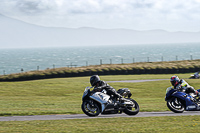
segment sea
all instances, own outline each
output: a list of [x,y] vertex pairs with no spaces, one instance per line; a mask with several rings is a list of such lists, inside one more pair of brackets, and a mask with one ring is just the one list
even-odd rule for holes
[[124,63],[147,62],[169,61],[184,60],[189,60],[200,59],[200,43],[183,43],[179,44],[157,44],[119,45],[112,45],[104,46],[106,45],[98,46],[78,46],[60,47],[38,48],[0,48],[0,75],[12,74],[13,73],[18,73],[37,70],[42,70],[54,68],[67,67],[77,67],[94,65],[107,64],[120,64]]

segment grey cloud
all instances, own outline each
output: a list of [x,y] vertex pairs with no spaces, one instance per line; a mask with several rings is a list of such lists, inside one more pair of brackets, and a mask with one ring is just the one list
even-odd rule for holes
[[[105,14],[109,14],[116,13],[120,12],[125,14],[138,10],[140,11],[143,10],[153,11],[159,13],[159,14],[163,12],[168,13],[164,11],[170,11],[174,9],[181,9],[185,7],[189,4],[184,4],[184,2],[161,1],[157,2],[156,0],[136,0],[132,1],[128,0],[109,0],[111,1],[103,0],[60,0],[58,5],[58,0],[15,0],[11,1],[5,0],[1,0],[0,3],[1,10],[8,10],[4,7],[9,7],[13,9],[13,13],[16,9],[16,11],[29,15],[27,14],[35,15],[33,14],[51,13],[59,15],[74,14]],[[160,9],[154,5],[159,4],[160,4],[161,8],[162,9]],[[187,2],[190,4],[195,5],[191,2]]]
[[21,11],[28,14],[32,14],[42,12],[46,9],[45,8],[40,6],[40,3],[36,1],[18,1],[16,4],[16,5],[19,9]]
[[16,14],[21,13],[22,15],[24,14],[29,15],[33,15],[42,14],[42,13],[54,10],[55,6],[56,5],[54,1],[36,0],[14,0],[10,1],[6,0],[1,0],[0,3],[0,13],[3,12],[5,12],[9,14]]
[[[119,2],[108,3],[105,1],[96,1],[96,3],[95,5],[91,3],[86,1],[84,2],[80,2],[80,4],[79,5],[75,4],[77,1],[73,1],[68,3],[69,4],[72,6],[67,6],[66,12],[67,11],[68,13],[83,14],[96,14],[94,13],[101,14],[110,14],[114,13],[123,12],[123,13],[131,10],[147,8],[151,8],[155,5],[153,3],[145,2],[143,3],[139,1],[129,1],[125,0],[127,1]],[[67,5],[67,1],[65,4]]]
[[135,8],[151,8],[155,5],[153,3],[149,3],[141,1],[138,1],[134,3],[131,5]]
[[53,7],[47,3],[42,1],[32,0],[27,1],[27,0],[21,0],[17,2],[16,5],[16,6],[19,10],[20,11],[23,13],[28,14],[34,15],[35,14],[39,14],[49,11],[53,10]]
[[89,26],[103,28],[113,28],[118,27],[122,28],[143,29],[149,29],[167,27],[172,27],[173,30],[181,25],[188,25],[188,30],[191,26],[190,20],[196,25],[199,25],[200,15],[200,0],[184,0],[180,2],[180,0],[164,0],[160,1],[156,0],[0,0],[0,13],[31,23],[41,25],[48,26],[75,27],[82,27]]

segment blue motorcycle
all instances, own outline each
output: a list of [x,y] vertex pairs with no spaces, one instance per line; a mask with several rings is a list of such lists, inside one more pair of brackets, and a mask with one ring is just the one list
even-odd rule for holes
[[[176,113],[181,113],[185,111],[200,111],[200,103],[199,98],[198,98],[193,94],[188,94],[184,92],[181,92],[176,89],[174,89],[171,87],[169,87],[168,89],[167,87],[165,100],[167,103],[167,107],[172,111]],[[199,92],[200,92],[200,89],[196,90]]]

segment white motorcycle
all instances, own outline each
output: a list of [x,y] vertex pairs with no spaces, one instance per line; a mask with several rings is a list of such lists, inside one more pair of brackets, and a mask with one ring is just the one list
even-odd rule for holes
[[82,107],[81,105],[82,110],[86,115],[91,116],[97,116],[101,113],[102,114],[115,114],[124,112],[125,114],[130,115],[136,115],[139,111],[139,106],[137,102],[131,98],[130,98],[132,94],[128,88],[123,88],[118,90],[117,92],[124,97],[123,100],[121,100],[112,96],[110,96],[106,94],[106,90],[104,89],[100,92],[96,92],[92,90],[93,91],[89,90],[93,87],[86,87],[82,98]]
[[199,73],[194,73],[196,74],[190,75],[189,79],[199,79],[200,77]]

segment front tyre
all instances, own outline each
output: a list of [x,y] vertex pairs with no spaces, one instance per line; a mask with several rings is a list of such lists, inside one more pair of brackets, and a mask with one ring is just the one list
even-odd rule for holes
[[179,98],[174,97],[172,98],[167,101],[167,105],[170,110],[176,113],[183,113],[184,111],[184,106],[181,102]]
[[91,117],[94,117],[99,115],[100,113],[100,109],[97,103],[91,100],[86,100],[85,102],[84,100],[81,107],[83,112],[87,115]]
[[134,115],[138,114],[139,110],[139,106],[137,102],[134,100],[130,98],[128,100],[132,101],[133,103],[133,105],[126,105],[126,106],[123,112],[128,115]]

